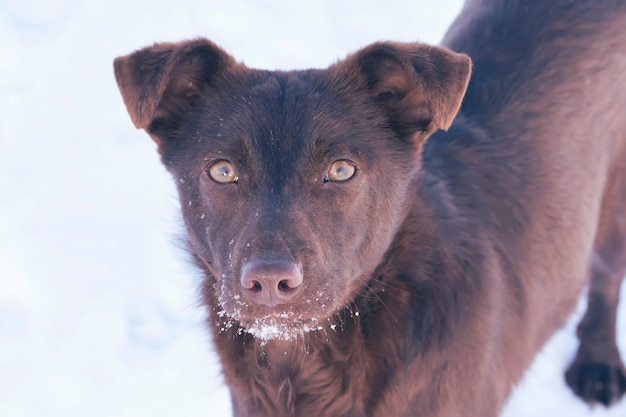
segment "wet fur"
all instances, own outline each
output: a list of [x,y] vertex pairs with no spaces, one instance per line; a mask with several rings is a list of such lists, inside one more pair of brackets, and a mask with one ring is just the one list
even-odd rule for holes
[[[469,60],[463,55],[420,44],[376,43],[323,70],[275,72],[248,69],[206,39],[151,46],[115,61],[116,78],[132,120],[158,143],[163,163],[172,173],[178,186],[192,254],[206,277],[202,295],[210,311],[209,324],[231,394],[235,416],[443,416],[496,416],[539,349],[568,318],[591,275],[590,306],[578,332],[582,345],[567,373],[567,382],[586,402],[615,403],[626,390],[626,376],[615,342],[615,315],[619,287],[626,270],[626,46],[626,1],[602,0],[593,2],[469,0],[444,40],[444,46],[472,57],[474,69],[460,112],[455,116],[469,76]],[[251,259],[295,259],[304,265],[304,288],[289,304],[268,308],[246,300],[239,287],[240,266]],[[216,185],[206,175],[207,164],[221,157],[231,160],[241,169],[238,184]],[[341,157],[357,161],[357,176],[345,183],[324,183],[325,167]],[[271,337],[258,337],[263,326],[280,329]]]

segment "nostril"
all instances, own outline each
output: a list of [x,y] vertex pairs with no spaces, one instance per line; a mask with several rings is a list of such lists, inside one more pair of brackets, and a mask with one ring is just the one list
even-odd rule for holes
[[257,293],[262,291],[263,290],[263,286],[260,281],[254,280],[242,280],[242,285],[244,289],[253,293]]
[[253,291],[262,289],[262,285],[260,282],[249,277],[245,279],[242,276],[241,283],[244,289]]
[[283,279],[285,280],[281,280],[278,284],[278,290],[282,292],[286,292],[293,291],[297,289],[298,289],[301,284],[301,282],[296,282],[299,280],[293,279]]

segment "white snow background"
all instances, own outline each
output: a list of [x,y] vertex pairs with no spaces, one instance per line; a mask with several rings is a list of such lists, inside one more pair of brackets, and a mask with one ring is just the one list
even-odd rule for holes
[[[157,41],[173,41],[205,35],[251,66],[272,69],[322,67],[377,39],[438,42],[461,6],[459,0],[422,1],[418,0],[216,1],[28,0],[0,0],[0,417],[89,417],[182,416],[225,417],[230,415],[229,397],[204,328],[204,311],[196,300],[199,277],[175,243],[181,227],[173,182],[161,166],[154,145],[145,133],[135,130],[125,110],[113,77],[112,58]],[[503,416],[626,416],[626,399],[608,413],[601,408],[590,409],[567,391],[561,374],[576,350],[573,322],[546,347],[508,405]],[[626,344],[626,307],[620,309],[619,339],[623,355]]]

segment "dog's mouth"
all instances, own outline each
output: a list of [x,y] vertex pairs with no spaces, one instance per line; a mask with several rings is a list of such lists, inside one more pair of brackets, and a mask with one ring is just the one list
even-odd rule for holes
[[218,298],[218,307],[215,318],[220,333],[235,330],[240,334],[247,333],[264,342],[271,340],[293,341],[311,332],[327,329],[333,331],[337,328],[331,322],[337,307],[333,301],[333,295],[322,291],[318,292],[316,297],[307,297],[302,300],[275,306],[262,306],[248,300],[242,294],[224,291]]
[[339,332],[343,327],[343,322],[337,318],[337,313],[346,307],[351,312],[351,307],[347,307],[343,301],[352,299],[347,287],[341,287],[345,291],[339,291],[328,282],[317,285],[304,286],[296,296],[287,300],[281,299],[282,303],[259,302],[258,298],[250,297],[251,290],[231,284],[234,280],[224,280],[215,284],[216,308],[214,312],[214,320],[220,333],[248,334],[263,342],[274,340],[290,341],[309,338],[308,334],[312,332]]
[[304,335],[312,331],[319,331],[324,329],[320,323],[319,319],[315,318],[306,319],[298,319],[290,318],[289,315],[275,317],[271,316],[249,320],[239,321],[245,331],[262,341],[277,339],[278,340],[292,340]]
[[219,332],[225,332],[235,327],[238,334],[247,333],[264,342],[275,340],[291,341],[302,337],[311,331],[319,331],[324,330],[324,323],[329,322],[329,318],[307,317],[292,311],[284,311],[255,316],[241,313],[241,310],[236,310],[230,314],[223,310],[217,311]]

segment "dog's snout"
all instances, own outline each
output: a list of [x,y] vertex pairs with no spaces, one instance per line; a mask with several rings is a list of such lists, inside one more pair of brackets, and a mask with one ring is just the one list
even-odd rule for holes
[[303,269],[301,264],[285,260],[269,261],[264,261],[259,260],[246,263],[242,268],[240,280],[243,291],[251,300],[258,304],[270,306],[288,303],[301,288],[303,281]]

